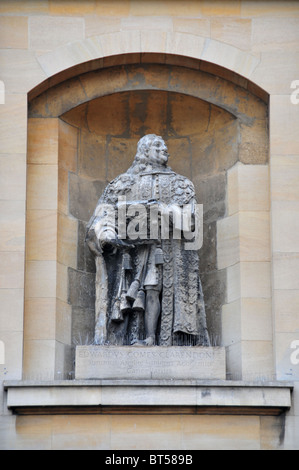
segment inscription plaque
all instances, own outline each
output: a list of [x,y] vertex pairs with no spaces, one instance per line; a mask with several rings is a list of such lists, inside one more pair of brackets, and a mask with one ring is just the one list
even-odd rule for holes
[[220,347],[150,347],[137,347],[98,346],[76,346],[76,360],[75,379],[169,379],[221,379],[226,379],[225,349]]

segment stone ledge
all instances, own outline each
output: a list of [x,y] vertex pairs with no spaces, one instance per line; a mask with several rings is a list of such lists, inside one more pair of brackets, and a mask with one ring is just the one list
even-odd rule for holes
[[4,388],[7,394],[7,407],[17,414],[34,414],[121,413],[147,413],[238,414],[278,415],[291,407],[291,393],[293,385],[287,382],[253,382],[185,380],[181,381],[161,380],[141,380],[137,381],[121,380],[71,380],[69,381],[37,382],[31,381],[8,381],[4,383]]

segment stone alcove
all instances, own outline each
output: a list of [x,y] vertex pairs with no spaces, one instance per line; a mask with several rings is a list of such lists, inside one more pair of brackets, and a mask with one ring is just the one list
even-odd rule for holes
[[[69,297],[73,310],[73,341],[89,341],[93,336],[94,296],[88,294],[92,291],[94,266],[93,261],[84,245],[86,223],[92,214],[99,196],[108,182],[129,168],[136,152],[136,143],[146,133],[155,133],[164,137],[170,153],[169,164],[175,171],[188,177],[194,182],[199,202],[204,205],[204,243],[201,253],[201,275],[204,287],[213,290],[213,295],[207,295],[207,311],[212,341],[216,341],[215,334],[220,337],[219,318],[225,298],[225,279],[217,271],[216,246],[216,221],[225,215],[226,182],[225,171],[237,161],[237,121],[231,114],[213,105],[194,97],[172,92],[153,90],[120,92],[102,97],[80,105],[63,115],[61,120],[77,128],[79,138],[77,171],[69,173],[69,213],[78,220],[78,261],[77,270],[71,269],[69,273]],[[84,284],[85,290],[79,289]]]
[[[198,200],[204,206],[204,244],[201,250],[201,270],[206,303],[209,329],[214,344],[228,346],[228,374],[240,377],[256,373],[270,376],[272,368],[270,293],[243,293],[241,282],[251,282],[254,268],[263,268],[268,278],[266,245],[269,241],[267,168],[268,152],[267,123],[267,105],[263,93],[258,97],[248,89],[248,82],[235,75],[232,81],[202,70],[192,60],[180,67],[176,58],[175,64],[137,63],[101,68],[64,81],[35,96],[29,104],[27,219],[24,374],[29,376],[41,373],[48,378],[71,377],[74,345],[91,341],[93,328],[94,264],[84,245],[85,225],[95,206],[97,200],[108,181],[128,168],[134,156],[138,139],[146,133],[154,132],[165,137],[171,155],[169,162],[174,170],[191,178],[196,188]],[[244,327],[262,306],[263,310],[259,320],[266,328],[267,336],[261,336],[258,325],[247,336]],[[257,345],[267,350],[266,361],[264,349],[262,365],[252,351]],[[260,223],[262,227],[262,233],[254,228]]]

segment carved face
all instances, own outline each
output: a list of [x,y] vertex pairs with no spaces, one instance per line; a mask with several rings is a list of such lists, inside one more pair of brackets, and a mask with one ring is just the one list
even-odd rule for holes
[[157,136],[152,143],[149,148],[148,153],[148,160],[153,163],[159,164],[166,165],[169,157],[167,146],[162,138]]

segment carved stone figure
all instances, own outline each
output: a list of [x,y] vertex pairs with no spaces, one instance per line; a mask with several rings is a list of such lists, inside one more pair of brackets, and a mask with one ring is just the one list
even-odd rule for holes
[[[196,200],[194,187],[191,181],[185,177],[177,174],[168,166],[168,151],[164,141],[160,136],[149,134],[140,139],[133,164],[125,173],[115,178],[106,188],[98,203],[94,213],[88,224],[86,238],[89,247],[95,256],[96,266],[96,312],[95,343],[117,345],[158,345],[162,346],[195,345],[210,346],[206,323],[205,308],[199,272],[199,260],[198,251],[191,242],[196,224]],[[182,224],[185,214],[190,223],[187,227]]]

